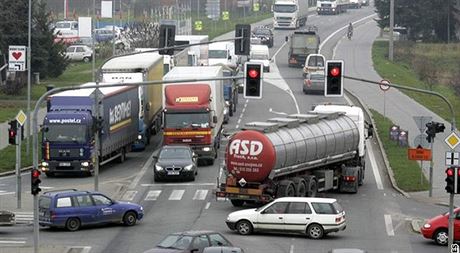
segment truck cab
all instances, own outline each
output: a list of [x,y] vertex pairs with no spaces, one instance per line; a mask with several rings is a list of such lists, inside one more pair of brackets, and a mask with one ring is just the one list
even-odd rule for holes
[[218,42],[210,44],[209,45],[208,58],[208,62],[209,66],[221,64],[232,68],[235,70],[239,62],[238,57],[238,56],[234,54],[234,46],[233,42]]
[[273,26],[275,29],[280,28],[286,28],[295,29],[306,24],[307,14],[306,12],[302,14],[297,0],[277,0],[273,6],[272,5],[272,10],[274,14],[273,22]]

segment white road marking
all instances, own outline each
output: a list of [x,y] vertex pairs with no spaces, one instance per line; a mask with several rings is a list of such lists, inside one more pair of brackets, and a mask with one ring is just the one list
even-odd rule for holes
[[289,253],[294,253],[294,245],[290,245],[290,248]]
[[370,147],[367,149],[371,165],[375,179],[377,185],[377,189],[382,190],[383,190],[383,186],[381,178],[377,165],[374,154],[371,147]]
[[[89,253],[92,247],[90,246],[69,246],[70,249],[82,249],[80,252],[83,253]],[[74,252],[71,250],[68,252]]]
[[209,190],[200,189],[202,190],[196,190],[196,191],[193,197],[193,200],[204,200],[206,198],[208,191]]
[[211,202],[207,202],[207,205],[206,203],[205,209],[209,209],[209,208],[211,204]]
[[126,200],[131,201],[133,200],[138,191],[129,190],[125,192],[122,198],[122,200]]
[[45,186],[41,186],[39,187],[46,190],[47,189],[52,189],[56,187]]
[[384,215],[386,229],[388,236],[393,236],[395,235],[394,232],[393,228],[391,215],[387,214]]
[[133,189],[136,187],[140,180],[149,168],[150,168],[153,161],[153,152],[151,153],[148,159],[144,165],[141,170],[136,176],[129,186],[129,189]]
[[5,240],[0,240],[0,244],[24,244],[27,242],[25,241],[11,241],[13,240],[9,241]]
[[173,190],[169,198],[169,200],[181,200],[182,197],[185,191],[186,190]]
[[239,118],[237,122],[237,124],[240,124],[241,122],[241,118]]
[[163,191],[159,190],[151,190],[151,192],[150,190],[144,200],[147,201],[153,201],[157,200],[157,199],[161,193]]
[[32,221],[33,219],[33,212],[15,212],[15,215],[16,221]]
[[5,193],[0,193],[0,196],[7,195],[11,195],[16,193],[14,192],[3,192]]
[[171,183],[153,184],[142,184],[140,185],[144,187],[161,186],[214,186],[216,185],[215,181],[214,183]]

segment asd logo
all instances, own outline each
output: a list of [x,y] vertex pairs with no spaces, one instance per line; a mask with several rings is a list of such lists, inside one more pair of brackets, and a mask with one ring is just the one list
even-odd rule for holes
[[262,151],[263,149],[263,145],[260,141],[250,140],[245,140],[235,139],[230,143],[229,150],[230,155],[246,155],[255,156],[259,155]]

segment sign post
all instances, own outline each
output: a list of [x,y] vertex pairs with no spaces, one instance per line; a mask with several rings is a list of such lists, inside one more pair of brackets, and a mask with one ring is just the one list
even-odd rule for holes
[[[445,142],[451,149],[451,152],[446,152],[446,162],[455,163],[455,159],[456,155],[458,158],[458,153],[454,151],[456,147],[460,144],[460,139],[453,129],[450,135],[446,137]],[[449,198],[449,213],[448,234],[448,248],[451,249],[453,240],[454,224],[454,193],[450,193]],[[449,162],[447,158],[448,153],[451,153],[450,157]],[[458,160],[457,158],[457,162],[458,164]]]
[[383,116],[384,114],[384,120],[386,117],[386,95],[385,97],[386,91],[388,91],[390,89],[390,85],[389,87],[390,82],[387,80],[383,79],[382,81],[381,79],[381,84],[379,86],[380,88],[384,93],[383,99],[384,103],[383,108],[384,106],[384,111]]

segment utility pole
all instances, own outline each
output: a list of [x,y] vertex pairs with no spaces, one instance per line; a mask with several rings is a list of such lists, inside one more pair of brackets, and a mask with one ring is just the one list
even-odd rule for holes
[[[30,126],[31,94],[31,32],[32,20],[31,22],[32,16],[32,2],[33,1],[29,0],[28,7],[28,38],[27,59],[27,120],[26,135],[30,137]],[[27,137],[26,144],[26,153],[28,157],[29,155],[29,150],[30,142],[28,138]]]
[[450,41],[450,13],[451,1],[449,0],[447,2],[448,7],[447,20],[447,42],[449,45]]
[[393,61],[393,56],[394,40],[393,36],[394,20],[394,0],[390,0],[390,20],[389,41],[389,60],[392,61]]

